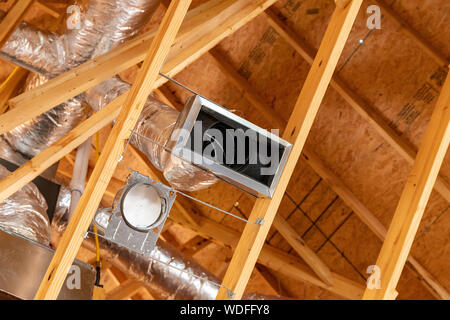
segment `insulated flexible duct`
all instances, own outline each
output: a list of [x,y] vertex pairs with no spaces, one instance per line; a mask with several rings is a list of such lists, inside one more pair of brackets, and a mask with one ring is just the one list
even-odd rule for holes
[[[75,97],[39,116],[17,127],[2,136],[10,145],[14,150],[29,158],[33,157],[40,153],[43,149],[47,148],[67,133],[84,119],[87,115],[88,110],[86,104],[82,98]],[[26,91],[34,88],[46,82],[48,78],[39,74],[30,74],[27,79],[25,86]]]
[[[194,191],[203,189],[209,187],[217,182],[217,178],[213,175],[194,166],[174,156],[163,147],[170,138],[171,134],[179,115],[179,112],[163,103],[152,96],[149,96],[135,128],[135,132],[131,137],[130,142],[143,152],[157,169],[163,172],[165,178],[172,186],[178,189],[188,191]],[[117,77],[113,77],[94,87],[86,92],[86,100],[88,104],[100,109],[121,95],[130,90],[131,86]]]
[[160,0],[78,0],[73,3],[80,11],[80,24],[67,30],[61,35],[51,32],[43,31],[24,22],[16,29],[0,52],[3,57],[17,64],[51,78],[75,67],[86,61],[107,51],[138,33],[150,20],[153,14],[159,6]]
[[[203,300],[214,299],[217,293],[218,288],[216,283],[219,283],[217,278],[192,260],[185,257],[173,247],[163,241],[159,240],[152,254],[151,258],[144,256],[100,237],[99,239],[102,259],[109,261],[117,268],[126,274],[131,278],[142,282],[152,292],[163,299],[198,299]],[[52,223],[52,244],[56,246],[67,225],[67,213],[71,200],[71,196],[70,191],[66,188],[62,188],[58,201],[56,211]],[[89,233],[82,245],[90,250],[95,251],[95,241],[92,233]],[[105,218],[109,218],[109,214],[108,210],[104,209]]]
[[[49,245],[50,237],[50,225],[47,213],[47,204],[45,199],[38,189],[33,183],[29,183],[16,192],[4,201],[0,203],[0,227],[8,231],[16,233],[45,245]],[[0,164],[0,179],[5,178],[10,172]]]
[[[42,31],[25,23],[21,24],[8,40],[0,53],[5,58],[30,70],[38,72],[40,76],[30,75],[26,89],[29,90],[68,70],[81,64],[86,61],[107,51],[135,35],[147,24],[159,5],[160,0],[118,0],[114,1],[98,0],[90,1],[77,1],[73,4],[79,11],[80,25],[67,30],[62,36],[55,33]],[[83,95],[79,95],[60,105],[46,113],[18,127],[3,136],[15,150],[30,158],[34,156],[67,133],[84,119],[86,112],[86,106]]]
[[[136,34],[149,20],[159,4],[159,0],[120,0],[113,1],[93,0],[84,4],[78,0],[77,5],[82,9],[80,29],[69,30],[61,36],[54,33],[44,32],[23,22],[2,49],[0,55],[15,63],[40,73],[39,77],[33,74],[28,80],[26,89],[29,90],[70,69],[118,45]],[[122,81],[116,76],[94,87],[85,94],[79,95],[44,114],[18,127],[3,136],[9,145],[26,157],[33,157],[60,138],[83,120],[86,114],[86,106],[89,105],[97,111],[117,97],[130,89],[130,85]],[[154,98],[149,97],[136,129],[137,135],[132,136],[132,143],[144,152],[152,163],[161,171],[172,186],[185,191],[193,191],[203,189],[217,182],[214,176],[186,162],[170,156],[162,147],[167,141],[178,116],[178,112],[169,108]]]
[[[142,255],[104,239],[99,237],[101,256],[129,277],[140,282],[154,294],[162,299],[191,300],[212,300],[216,298],[220,284],[220,280],[193,260],[185,256],[172,246],[159,239],[150,257]],[[59,197],[57,208],[52,224],[52,244],[56,246],[67,225],[67,210],[71,201],[70,192],[64,188]],[[261,294],[250,294],[243,297],[248,300],[259,300],[286,299],[281,297],[260,295]],[[90,232],[83,243],[84,247],[95,252],[95,239]],[[109,217],[110,213],[107,209],[101,209],[105,219]]]

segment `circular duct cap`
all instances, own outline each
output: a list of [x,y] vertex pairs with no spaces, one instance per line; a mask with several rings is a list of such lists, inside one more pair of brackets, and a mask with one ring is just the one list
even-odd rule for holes
[[162,214],[163,204],[160,196],[157,190],[151,184],[137,184],[130,187],[125,193],[122,200],[122,205],[121,203],[123,219],[133,228],[140,231],[148,231],[157,223]]

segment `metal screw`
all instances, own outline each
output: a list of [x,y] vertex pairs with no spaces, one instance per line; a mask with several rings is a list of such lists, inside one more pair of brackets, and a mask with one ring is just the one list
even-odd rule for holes
[[261,226],[264,225],[265,220],[261,218],[257,218],[256,220],[256,224],[261,225]]

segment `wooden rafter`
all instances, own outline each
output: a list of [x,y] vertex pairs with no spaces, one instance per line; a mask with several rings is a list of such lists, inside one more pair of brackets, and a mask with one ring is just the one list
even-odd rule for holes
[[273,224],[276,229],[283,237],[302,258],[323,281],[331,286],[334,280],[332,273],[330,269],[325,263],[307,244],[293,227],[280,215],[276,215]]
[[[114,49],[102,56],[62,75],[33,90],[27,92],[10,101],[10,105],[15,108],[0,117],[0,130],[3,134],[26,121],[73,96],[82,92],[92,85],[99,83],[114,74],[141,61],[145,55],[146,46],[150,45],[151,41],[154,37],[155,30],[142,37],[131,41],[118,48]],[[188,46],[187,40],[193,35],[198,36],[194,31],[204,27],[209,18],[216,15],[222,10],[227,9],[227,15],[223,15],[205,28],[209,31],[213,30],[215,35],[211,44],[207,43],[197,48],[198,52],[190,50],[191,54],[200,55],[224,37],[250,19],[240,13],[241,5],[237,7],[234,0],[221,1],[213,0],[190,11],[178,38],[179,42],[175,46]],[[83,125],[79,130],[74,130],[59,141],[50,149],[43,152],[46,156],[52,155],[46,159],[42,154],[10,176],[7,180],[0,183],[4,187],[2,196],[9,196],[61,158],[59,155],[63,153],[67,154],[72,151],[69,146],[76,148],[81,140],[88,137],[83,129],[87,126]],[[246,2],[244,7],[250,10],[252,14],[262,12],[272,1],[264,1],[262,6]],[[115,110],[118,105],[123,104],[126,94],[111,102],[110,111]],[[174,205],[187,215],[190,214],[177,203]],[[100,124],[106,121],[100,121],[96,126],[97,130],[101,128]],[[104,119],[113,119],[109,113]],[[168,73],[173,72],[166,68]],[[91,124],[96,122],[91,119]]]
[[35,0],[34,5],[44,12],[52,16],[53,18],[58,19],[59,19],[61,15],[57,10],[53,8],[49,5],[38,0]]
[[185,243],[181,245],[180,251],[184,254],[188,256],[192,256],[196,253],[200,251],[210,244],[210,241],[199,235],[197,235]]
[[[334,280],[331,286],[328,285],[314,275],[306,265],[301,260],[290,255],[281,250],[268,245],[264,245],[258,258],[258,262],[270,269],[289,278],[303,282],[322,288],[342,297],[353,300],[362,298],[363,289],[362,285],[337,274],[332,273]],[[170,219],[184,227],[188,228],[202,236],[229,248],[236,248],[239,241],[240,233],[237,231],[203,216],[197,218],[198,224],[197,226],[190,223],[174,210],[170,215]]]
[[[266,119],[272,125],[284,128],[287,122],[275,115],[275,111],[263,101],[256,89],[243,77],[234,68],[225,56],[216,49],[210,51],[212,57],[224,74],[244,96]],[[331,271],[328,267],[317,255],[303,240],[293,228],[289,224],[286,220],[277,214],[273,222],[274,226],[299,255],[324,282],[331,285],[333,281]],[[265,110],[272,110],[272,112],[262,112]]]
[[303,147],[339,58],[363,0],[353,0],[346,8],[336,8],[331,19],[319,50],[301,92],[284,134],[282,138],[294,144],[292,150],[275,191],[272,199],[258,199],[248,219],[253,222],[261,218],[264,222],[263,226],[247,224],[245,228],[223,281],[223,285],[219,291],[217,299],[240,299],[243,293],[274,218]]
[[25,78],[28,74],[28,71],[20,67],[16,67],[15,69],[3,83],[0,87],[0,114],[3,114],[7,110],[8,106],[7,102],[10,100],[17,91],[19,87],[23,82]]
[[414,42],[426,52],[430,57],[434,59],[437,64],[448,69],[448,66],[450,62],[445,56],[437,50],[429,43],[415,30],[407,23],[383,0],[376,0],[376,1],[382,9],[382,13],[386,15],[395,21],[400,26],[402,31],[414,40]]
[[[412,164],[417,154],[417,148],[396,133],[376,110],[365,102],[358,94],[351,89],[339,75],[335,74],[331,81],[331,85],[362,118],[368,121],[369,124],[409,163]],[[300,36],[289,27],[277,16],[277,12],[271,8],[265,12],[269,23],[308,63],[312,64],[316,52],[303,42]],[[435,185],[435,189],[441,194],[443,198],[450,202],[450,184],[440,174]]]
[[124,300],[129,298],[135,294],[143,288],[141,283],[137,281],[132,279],[128,279],[117,287],[107,293],[106,298],[108,300]]
[[[302,156],[304,160],[339,196],[353,211],[366,226],[382,241],[385,239],[387,231],[383,224],[378,219],[352,192],[335,173],[331,171],[315,153],[305,148]],[[437,294],[440,299],[450,300],[450,293],[424,268],[413,256],[409,255],[408,257],[408,261],[412,267],[420,276],[423,280],[424,284],[433,294]]]
[[389,228],[376,264],[380,268],[381,276],[381,289],[366,289],[363,299],[392,299],[391,295],[395,290],[409,252],[440,168],[450,142],[450,75],[448,75],[427,128],[417,156]]
[[264,266],[260,264],[257,264],[255,269],[257,270],[257,271],[265,281],[279,296],[286,297],[293,297],[296,295],[294,295],[290,292],[280,283],[279,278],[274,275],[271,270]]
[[[0,116],[0,134],[4,133],[52,108],[120,72],[142,61],[146,54],[146,50],[154,37],[155,30],[129,41],[124,44],[53,79],[41,86],[20,95],[11,100],[10,104],[14,109]],[[237,30],[275,2],[277,0],[260,0],[256,1],[244,0],[213,0],[191,11],[163,68],[162,72],[172,77],[213,47],[222,40]],[[168,80],[159,76],[155,84],[155,89],[163,84]]]
[[121,107],[125,100],[125,95],[120,98],[115,100],[110,104],[96,113],[85,121],[80,124],[67,134],[16,170],[0,181],[0,202],[6,199],[28,183],[38,176],[48,168],[68,154],[80,145],[99,130],[114,120],[118,116]]
[[347,6],[349,4],[350,0],[335,0],[335,3],[338,8],[345,8],[345,6]]
[[20,23],[30,7],[33,3],[34,0],[19,0],[21,1],[16,1],[12,8],[8,12],[4,19],[0,23],[0,49],[4,46],[10,36],[18,25]]
[[[372,125],[377,132],[399,152],[409,163],[413,164],[417,153],[416,148],[412,146],[394,131],[376,111],[370,106],[349,87],[341,77],[335,74],[331,81],[331,86],[365,119]],[[367,226],[376,234],[379,239],[384,240],[387,230],[380,222],[354,195],[335,174],[324,165],[320,159],[311,152],[305,149],[303,155],[307,162],[333,189],[354,211]],[[267,19],[270,24],[308,63],[312,64],[316,52],[303,42],[300,36],[289,27],[278,17],[278,13],[272,8],[265,11]],[[442,299],[450,299],[450,293],[415,259],[409,255],[408,261],[416,272],[422,277],[427,287],[431,289],[433,293],[438,295]],[[440,174],[437,179],[434,187],[442,196],[445,200],[450,201],[450,186]]]
[[[387,230],[370,210],[361,203],[358,199],[332,171],[326,167],[320,159],[310,150],[304,148],[302,156],[306,162],[339,196],[357,215],[377,236],[380,240],[384,241]],[[413,256],[408,256],[408,261],[413,269],[420,275],[424,284],[433,294],[442,299],[450,299],[450,294]],[[232,82],[239,87],[239,91],[246,91],[248,96],[252,98],[248,101],[255,101],[257,98],[251,95],[259,95],[255,88],[237,72],[228,67],[222,69],[228,78],[240,78]],[[294,245],[300,241],[294,232],[284,232],[277,222],[278,218],[282,219],[278,214],[274,221],[273,225],[294,249]],[[222,64],[230,65],[225,56],[216,50],[212,56],[220,67]],[[295,250],[306,262],[308,258],[319,259],[314,253],[304,255],[300,250]],[[261,107],[268,108],[269,106],[259,98]],[[314,271],[317,264],[313,262],[308,264]],[[266,117],[266,120],[275,125],[271,118]],[[256,109],[260,108],[252,103]],[[295,41],[294,45],[300,44]],[[311,63],[313,59],[311,56]]]
[[266,119],[271,119],[271,122],[278,128],[284,128],[286,122],[280,116],[273,108],[268,108],[266,103],[261,99],[259,94],[255,90],[255,89],[248,85],[248,81],[238,73],[225,56],[221,52],[216,49],[212,49],[210,53],[219,67],[227,77],[232,84],[242,93],[243,97],[249,101]]
[[152,43],[139,74],[128,95],[125,103],[108,139],[77,207],[60,242],[36,295],[35,299],[56,299],[66,276],[66,272],[72,263],[78,250],[82,244],[84,234],[89,226],[116,167],[124,145],[124,141],[128,138],[141,112],[147,98],[153,89],[155,81],[173,42],[190,4],[191,0],[173,0],[163,19],[153,42]]
[[[331,287],[312,274],[307,266],[300,260],[280,250],[266,244],[262,250],[257,262],[285,276],[298,281],[307,283],[329,291],[339,296],[349,299],[361,299],[363,292],[363,286],[342,276],[333,273],[334,283]],[[177,198],[176,203],[179,202],[179,206],[176,210],[172,210],[169,219],[174,222],[195,232],[202,236],[227,248],[235,248],[239,239],[239,233],[235,230],[227,227],[219,223],[201,215],[197,208],[190,203],[187,199]],[[112,178],[105,194],[111,202],[116,193],[125,182],[116,178]],[[187,210],[196,222],[195,224],[186,219],[180,209]],[[72,175],[71,171],[58,170],[58,173],[69,179]],[[92,173],[88,170],[88,177]]]

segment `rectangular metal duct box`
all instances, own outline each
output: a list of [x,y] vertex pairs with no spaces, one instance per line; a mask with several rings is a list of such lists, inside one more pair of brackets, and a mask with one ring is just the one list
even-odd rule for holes
[[170,140],[167,145],[175,156],[213,173],[219,178],[256,196],[272,197],[273,193],[278,182],[292,148],[291,144],[272,133],[255,125],[231,112],[225,108],[197,95],[189,98],[175,126]]
[[[7,232],[0,228],[0,298],[9,299],[32,300],[36,293],[51,261],[55,251],[38,243],[13,233]],[[89,300],[92,298],[93,288],[95,281],[95,271],[90,265],[76,259],[69,271],[57,300]]]

